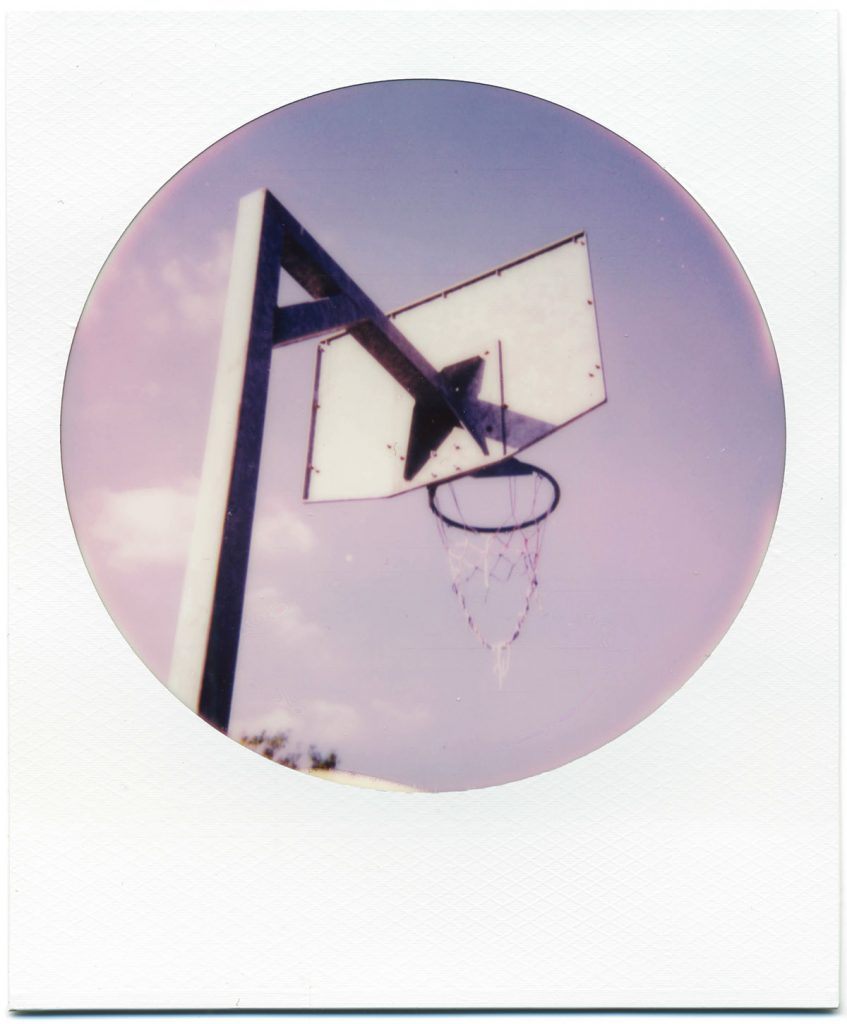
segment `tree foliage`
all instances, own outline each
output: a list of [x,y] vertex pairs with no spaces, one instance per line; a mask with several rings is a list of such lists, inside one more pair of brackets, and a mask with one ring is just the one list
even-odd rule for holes
[[[272,761],[300,771],[300,762],[304,755],[301,750],[293,750],[290,741],[290,734],[286,732],[269,733],[264,730],[252,736],[242,736],[240,742],[245,746],[256,751]],[[337,768],[339,761],[337,753],[332,751],[325,755],[312,744],[307,751],[309,760],[308,770]]]

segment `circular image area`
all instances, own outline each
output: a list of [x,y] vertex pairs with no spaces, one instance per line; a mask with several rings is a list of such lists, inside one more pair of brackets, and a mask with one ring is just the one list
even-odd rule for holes
[[337,780],[424,791],[458,790],[504,783],[555,768],[602,746],[649,715],[699,669],[736,617],[761,565],[776,516],[784,465],[784,408],[778,365],[763,315],[737,259],[713,223],[677,182],[622,138],[573,112],[524,94],[457,81],[397,81],[358,86],[313,97],[265,115],[218,142],[184,168],[149,201],[116,245],[85,306],[71,350],[62,410],[62,458],[70,512],[87,567],[118,628],[160,681],[211,725],[275,762]]

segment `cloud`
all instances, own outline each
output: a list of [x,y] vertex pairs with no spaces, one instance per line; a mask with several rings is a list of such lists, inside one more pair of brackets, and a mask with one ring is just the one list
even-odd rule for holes
[[341,744],[361,731],[363,723],[360,711],[351,705],[341,702],[322,699],[300,701],[280,701],[263,713],[233,720],[230,730],[231,735],[236,736],[283,732],[290,734],[292,751],[305,751],[311,743],[319,747]]
[[240,658],[254,676],[263,678],[267,672],[269,657],[289,657],[309,676],[335,671],[340,668],[339,660],[328,629],[324,623],[312,619],[306,611],[273,583],[262,584],[249,581],[245,597]]
[[[123,570],[149,566],[176,566],[185,563],[196,513],[197,479],[189,478],[176,485],[155,485],[115,491],[99,490],[89,502],[94,511],[90,535],[94,542],[107,549],[108,561],[114,568]],[[254,525],[250,552],[267,561],[288,553],[306,555],[316,547],[317,539],[310,525],[289,509],[281,508],[271,514],[258,517]],[[264,588],[260,597],[273,606],[277,615],[294,631],[303,628],[304,624],[295,606],[281,606],[279,595],[271,593],[273,588]]]
[[[220,231],[209,237],[196,239],[196,252],[187,251],[184,239],[179,240],[180,254],[169,258],[154,248],[134,254],[129,250],[119,254],[118,265],[120,272],[107,279],[103,287],[98,287],[86,309],[83,325],[86,342],[124,359],[138,353],[145,375],[154,372],[157,362],[150,357],[157,345],[167,344],[162,366],[173,366],[169,356],[192,340],[217,341],[220,334],[228,283],[233,241],[232,232]],[[209,344],[209,351],[216,352],[215,344]]]
[[249,588],[246,596],[244,620],[246,628],[251,628],[255,623],[270,624],[277,636],[290,645],[315,644],[325,637],[325,629],[305,616],[300,606],[289,600],[273,585],[264,585]]
[[228,279],[234,237],[229,232],[218,232],[214,237],[207,258],[199,260],[173,258],[162,264],[159,273],[159,281],[171,295],[172,308],[177,315],[178,324],[170,323],[171,330],[178,325],[179,329],[199,332],[218,331],[220,327],[223,300]]
[[270,559],[285,553],[307,554],[315,548],[317,541],[314,531],[306,521],[290,509],[282,507],[271,514],[265,514],[258,517],[254,525],[251,550],[255,554]]
[[315,735],[323,742],[335,743],[348,738],[358,732],[362,723],[361,715],[358,709],[349,704],[321,699],[307,702],[306,708],[307,720],[313,726]]
[[229,730],[231,736],[239,737],[246,735],[251,736],[260,734],[264,732],[272,735],[282,732],[291,734],[293,739],[294,734],[298,732],[302,723],[302,709],[297,705],[282,701],[260,715],[242,718],[234,718]]
[[185,563],[196,511],[197,481],[188,480],[178,486],[158,486],[134,488],[120,491],[105,491],[101,493],[91,531],[93,540],[106,549],[109,563],[116,569],[124,570],[151,567],[179,566]]

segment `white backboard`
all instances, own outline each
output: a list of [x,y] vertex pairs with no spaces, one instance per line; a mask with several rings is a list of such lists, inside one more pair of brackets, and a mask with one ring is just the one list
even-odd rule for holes
[[411,481],[403,478],[415,399],[347,333],[319,345],[314,407],[304,497],[310,501],[385,497],[456,477],[512,455],[605,401],[605,390],[585,233],[580,233],[390,314],[392,321],[438,371],[476,356],[484,360],[478,399],[504,409],[504,437],[490,439],[486,455],[464,428],[455,427]]

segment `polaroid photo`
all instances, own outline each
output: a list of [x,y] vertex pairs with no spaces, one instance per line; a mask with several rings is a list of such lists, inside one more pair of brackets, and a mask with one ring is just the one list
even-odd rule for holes
[[11,1006],[17,1010],[537,1008],[824,1008],[838,1004],[837,603],[837,71],[834,15],[798,13],[500,12],[21,15],[9,24],[9,153],[12,662]]

